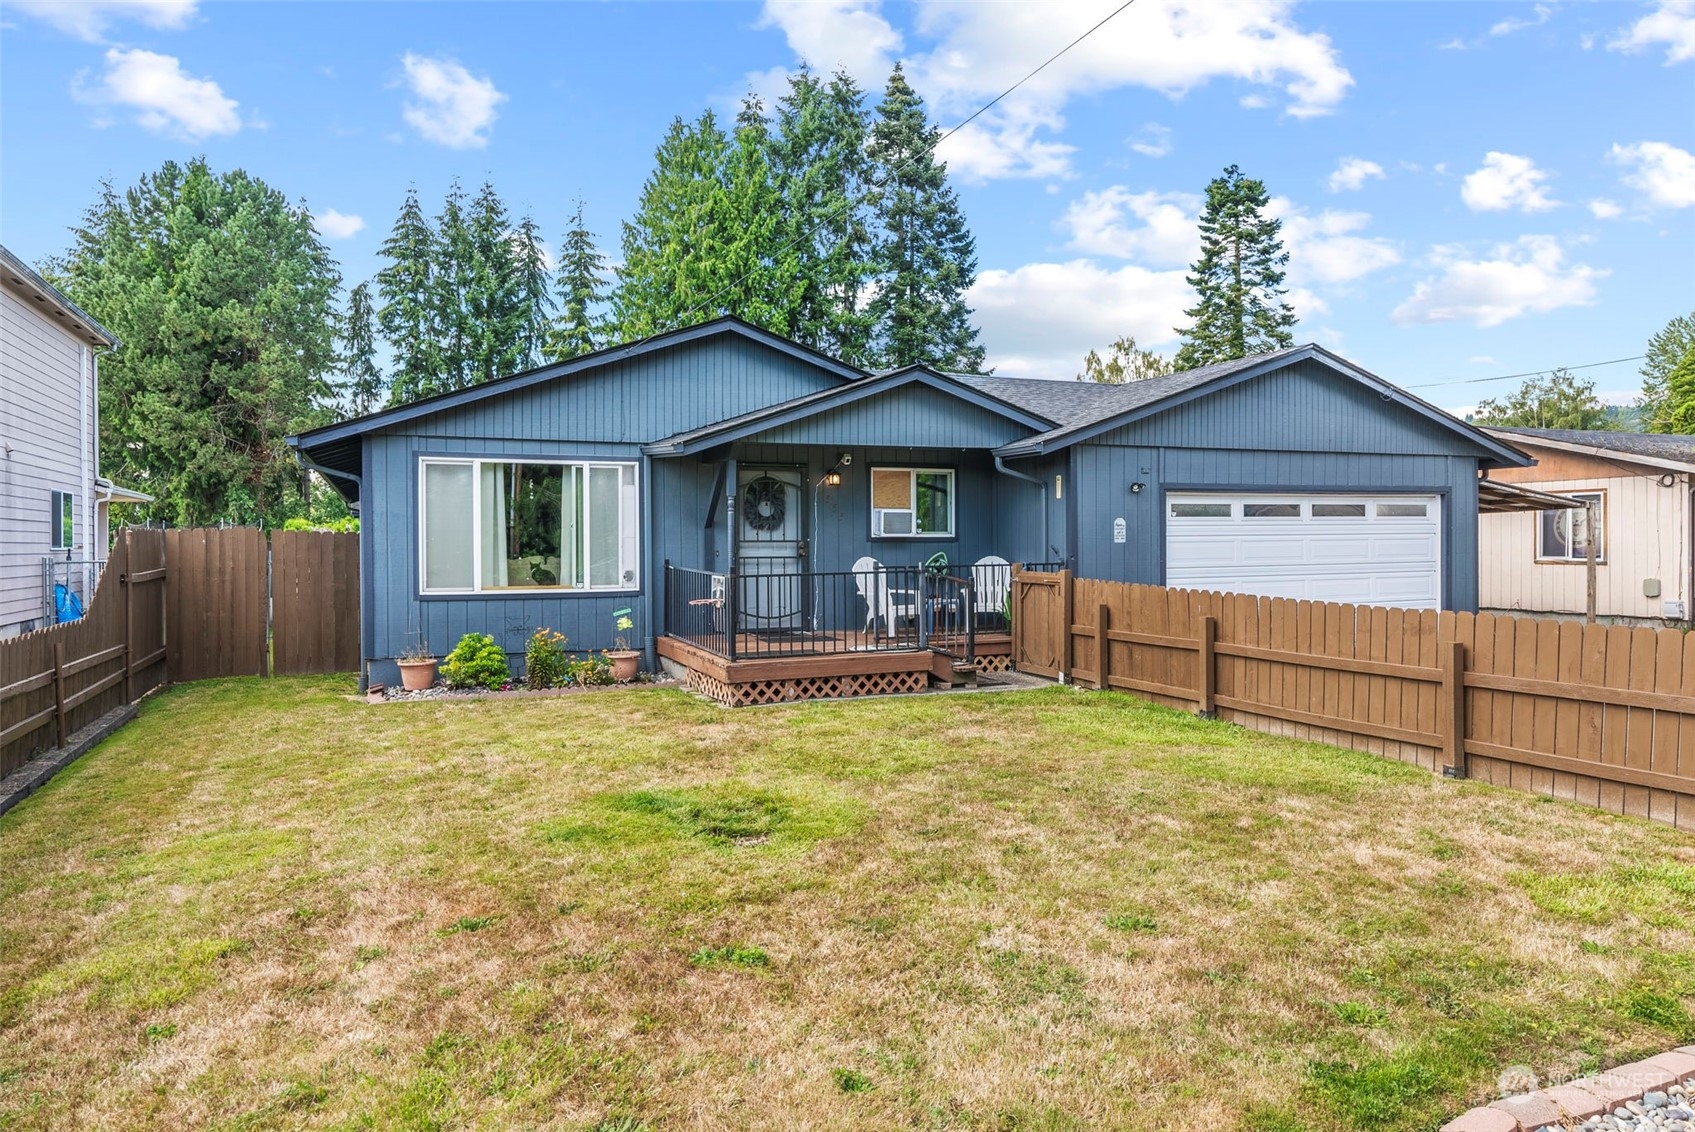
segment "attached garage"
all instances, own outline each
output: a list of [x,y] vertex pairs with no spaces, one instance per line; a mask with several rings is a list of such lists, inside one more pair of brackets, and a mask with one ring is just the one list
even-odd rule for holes
[[1441,496],[1422,494],[1241,494],[1194,492],[1166,496],[1166,584],[1177,587],[1238,592],[1297,599],[1435,609],[1442,605]]

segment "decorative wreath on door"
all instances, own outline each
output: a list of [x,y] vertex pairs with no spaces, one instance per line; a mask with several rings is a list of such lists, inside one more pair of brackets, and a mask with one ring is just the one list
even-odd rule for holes
[[755,531],[769,532],[781,529],[785,522],[787,483],[770,476],[761,476],[750,481],[743,488],[742,513],[747,526]]

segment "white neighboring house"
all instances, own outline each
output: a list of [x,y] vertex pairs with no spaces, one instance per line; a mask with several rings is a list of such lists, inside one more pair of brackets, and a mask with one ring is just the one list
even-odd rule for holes
[[0,245],[0,639],[54,623],[52,584],[66,582],[86,604],[108,550],[108,508],[112,502],[147,502],[151,497],[113,485],[100,475],[98,427],[98,354],[118,348],[118,340],[4,247]]
[[[1537,458],[1536,467],[1493,469],[1489,478],[1597,504],[1596,614],[1604,622],[1658,626],[1688,624],[1695,599],[1695,436],[1598,431],[1486,427],[1484,431]],[[1479,608],[1496,611],[1583,615],[1587,596],[1587,532],[1583,510],[1479,515]]]

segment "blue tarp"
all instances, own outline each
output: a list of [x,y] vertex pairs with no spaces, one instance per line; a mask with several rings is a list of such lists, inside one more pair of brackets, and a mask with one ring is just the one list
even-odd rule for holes
[[54,589],[54,598],[57,623],[73,622],[82,618],[84,614],[82,602],[76,593],[63,583],[56,583]]

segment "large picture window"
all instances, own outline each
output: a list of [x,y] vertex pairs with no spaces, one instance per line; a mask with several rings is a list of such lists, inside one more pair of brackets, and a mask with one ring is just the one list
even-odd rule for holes
[[624,463],[426,459],[421,464],[421,587],[424,592],[503,592],[517,590],[626,590],[638,587],[638,503],[636,466]]
[[[1587,508],[1546,510],[1539,514],[1537,560],[1559,562],[1587,562],[1590,535]],[[1559,493],[1581,502],[1593,502],[1596,526],[1595,549],[1597,561],[1605,561],[1605,491]]]
[[952,537],[955,533],[955,473],[949,469],[892,468],[881,467],[871,469],[872,536],[877,538]]

